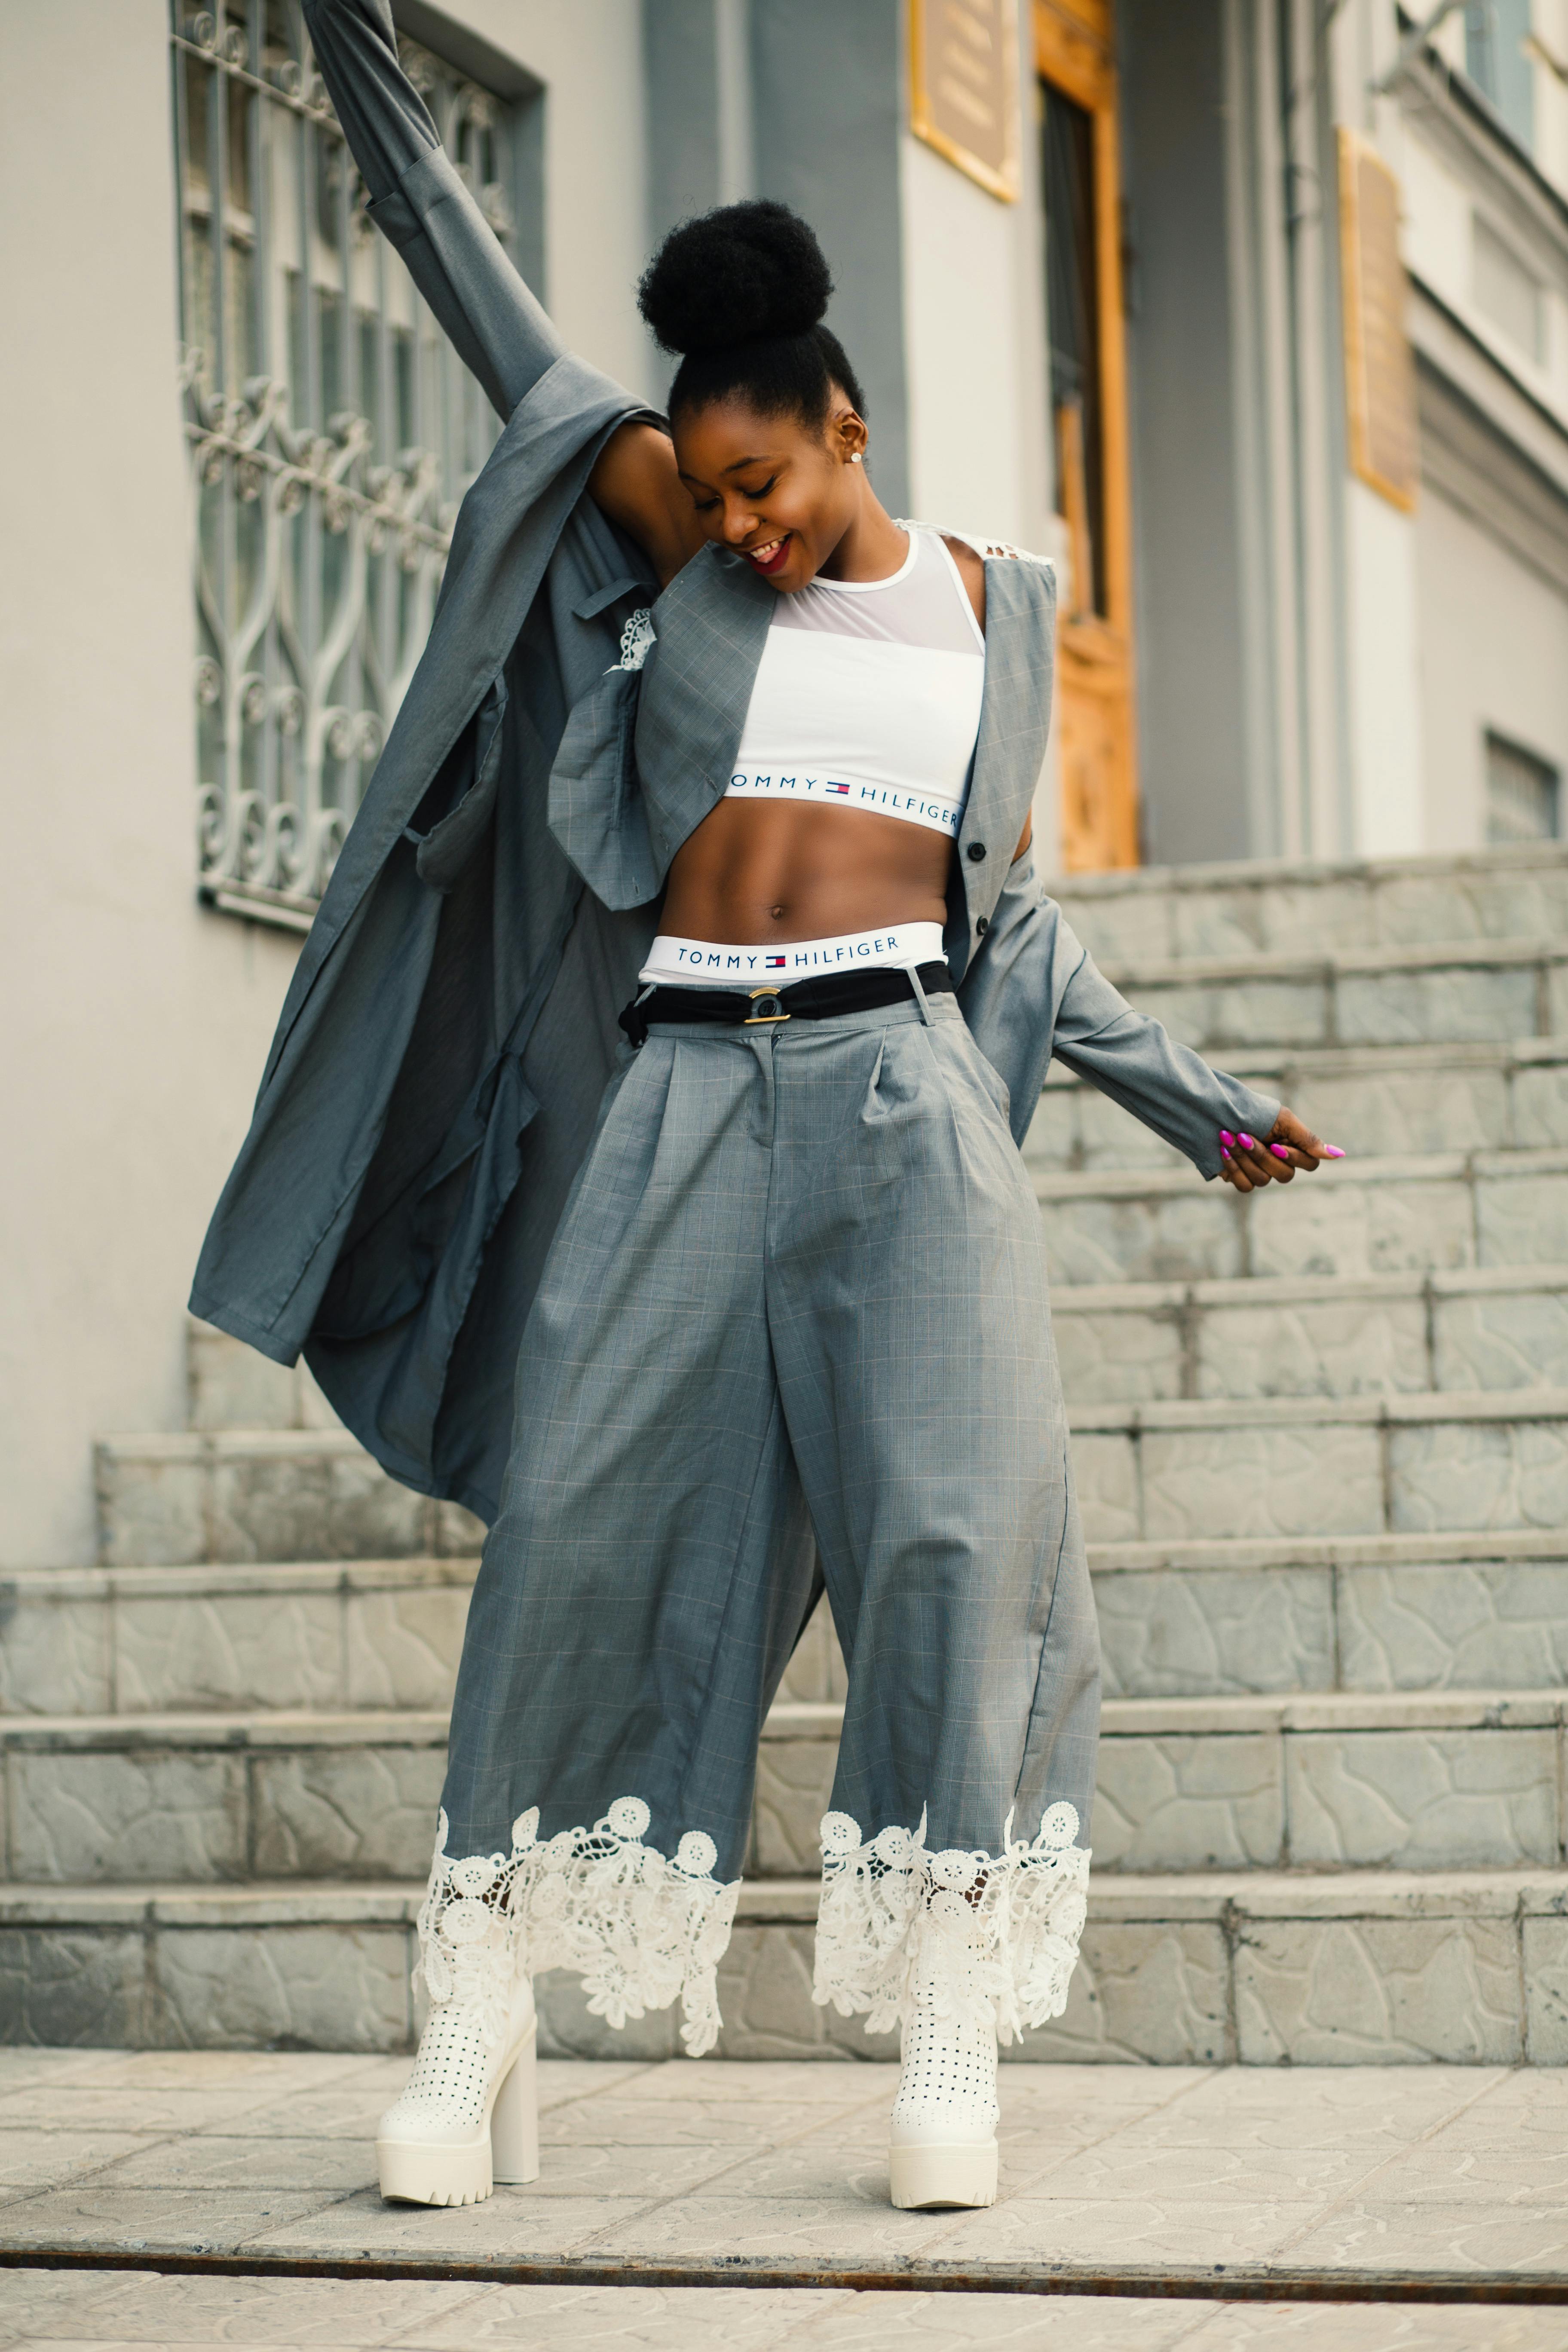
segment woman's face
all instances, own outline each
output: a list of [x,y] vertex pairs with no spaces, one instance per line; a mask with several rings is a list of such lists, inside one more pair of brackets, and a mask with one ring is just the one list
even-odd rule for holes
[[865,476],[856,458],[865,451],[866,425],[836,389],[827,423],[816,430],[794,415],[762,416],[739,399],[717,403],[671,421],[679,475],[692,497],[700,523],[710,539],[745,556],[758,574],[782,592],[806,586],[826,562],[854,520]]

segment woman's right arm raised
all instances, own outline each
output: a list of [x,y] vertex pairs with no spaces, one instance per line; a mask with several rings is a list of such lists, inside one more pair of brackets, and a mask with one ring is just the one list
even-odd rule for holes
[[[389,0],[303,0],[306,20],[317,60],[348,142],[369,189],[372,216],[398,250],[432,311],[503,419],[565,349],[546,314],[513,266],[443,149],[427,109],[398,62]],[[589,488],[598,505],[643,547],[666,583],[702,541],[689,498],[679,484],[668,439],[648,422],[630,422],[615,432],[597,463]]]
[[304,13],[315,57],[353,156],[370,191],[372,216],[395,246],[443,329],[500,415],[506,418],[565,348],[547,316],[513,266],[441,144],[428,110],[398,62],[390,0],[304,0]]

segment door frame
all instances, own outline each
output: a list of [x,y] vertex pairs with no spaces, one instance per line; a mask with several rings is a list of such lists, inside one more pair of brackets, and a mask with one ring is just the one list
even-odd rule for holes
[[1089,113],[1092,122],[1095,206],[1096,298],[1101,415],[1103,613],[1064,609],[1058,619],[1061,651],[1089,674],[1125,670],[1128,765],[1120,863],[1139,863],[1135,667],[1128,379],[1123,298],[1121,190],[1113,0],[1031,0],[1036,75]]

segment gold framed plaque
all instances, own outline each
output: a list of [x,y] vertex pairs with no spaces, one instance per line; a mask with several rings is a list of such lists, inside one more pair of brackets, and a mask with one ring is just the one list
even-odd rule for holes
[[910,0],[910,127],[914,134],[1001,201],[1016,202],[1020,192],[1017,0]]
[[1338,131],[1341,264],[1349,455],[1355,474],[1403,512],[1415,509],[1419,476],[1419,444],[1414,363],[1405,323],[1407,280],[1399,246],[1399,183],[1373,146],[1342,124]]

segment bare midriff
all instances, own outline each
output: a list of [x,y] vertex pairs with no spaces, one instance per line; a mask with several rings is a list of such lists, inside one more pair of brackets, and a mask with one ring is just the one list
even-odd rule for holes
[[816,807],[768,808],[722,799],[683,845],[671,864],[659,925],[662,933],[721,944],[783,943],[835,937],[912,922],[947,920],[946,887],[952,852],[948,838],[928,828],[866,811]]

